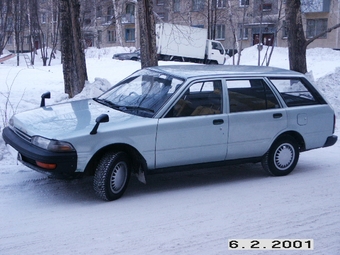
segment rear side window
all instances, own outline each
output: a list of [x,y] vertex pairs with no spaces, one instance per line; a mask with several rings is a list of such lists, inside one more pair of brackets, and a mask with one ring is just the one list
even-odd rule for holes
[[311,105],[325,103],[317,91],[309,84],[305,80],[296,78],[292,79],[270,78],[271,81],[275,86],[281,95],[285,102],[288,107],[298,106]]
[[228,89],[230,113],[249,111],[263,110],[276,108],[280,108],[280,106],[277,99],[266,83],[261,79],[240,79],[236,80],[228,80],[226,81]]

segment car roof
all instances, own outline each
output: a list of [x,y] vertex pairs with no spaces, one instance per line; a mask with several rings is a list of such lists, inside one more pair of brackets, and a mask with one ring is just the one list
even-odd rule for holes
[[148,69],[169,74],[170,75],[180,77],[185,79],[197,77],[214,76],[216,75],[221,76],[284,76],[297,76],[301,77],[303,74],[293,71],[285,69],[275,67],[261,66],[233,65],[196,65],[191,64],[187,65],[170,65],[149,67]]

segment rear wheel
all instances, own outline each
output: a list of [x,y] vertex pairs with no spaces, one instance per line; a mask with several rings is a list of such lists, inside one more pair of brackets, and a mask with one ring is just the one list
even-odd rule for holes
[[107,152],[101,159],[96,169],[93,183],[95,192],[98,196],[104,200],[110,201],[115,200],[121,197],[125,191],[127,187],[130,177],[130,168],[128,160],[127,154],[123,152]]
[[280,138],[276,141],[273,144],[269,150],[264,156],[262,160],[262,165],[265,171],[271,175],[276,176],[283,176],[288,174],[293,171],[298,161],[299,157],[299,148],[297,143],[295,139],[289,135],[285,135]]

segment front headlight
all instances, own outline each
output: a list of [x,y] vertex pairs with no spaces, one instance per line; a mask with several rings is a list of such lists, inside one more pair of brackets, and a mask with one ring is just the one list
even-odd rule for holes
[[60,141],[52,139],[48,139],[40,136],[33,136],[31,142],[34,145],[47,150],[49,151],[58,152],[66,152],[75,151],[74,147],[69,143],[68,142]]
[[8,123],[8,126],[12,129],[14,129],[14,122],[13,117],[11,117]]

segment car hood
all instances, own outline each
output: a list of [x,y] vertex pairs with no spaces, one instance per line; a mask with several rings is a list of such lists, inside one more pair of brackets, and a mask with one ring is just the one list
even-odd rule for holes
[[[96,118],[102,114],[108,114],[109,118],[110,118],[109,123],[118,126],[124,125],[128,122],[132,121],[136,119],[141,119],[141,117],[115,110],[100,104],[91,99],[86,100],[82,100],[42,107],[28,111],[20,113],[14,116],[11,121],[11,125],[30,136],[38,135],[54,139],[65,139],[69,137],[80,136],[90,133],[96,123]],[[97,131],[100,131],[101,127],[110,124],[104,123],[102,123]]]

